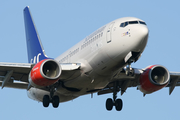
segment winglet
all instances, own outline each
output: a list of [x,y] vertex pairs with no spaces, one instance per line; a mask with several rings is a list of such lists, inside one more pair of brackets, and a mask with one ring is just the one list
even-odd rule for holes
[[27,46],[28,58],[28,62],[31,63],[37,63],[42,60],[48,58],[45,53],[43,47],[41,43],[41,41],[35,26],[31,13],[29,9],[29,6],[28,6],[24,8],[24,20],[25,28],[26,38]]

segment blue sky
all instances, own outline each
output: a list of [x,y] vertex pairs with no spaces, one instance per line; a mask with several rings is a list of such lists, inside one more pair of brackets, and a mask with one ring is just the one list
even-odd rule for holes
[[[147,23],[150,32],[149,35],[149,40],[146,48],[140,60],[131,66],[138,68],[144,68],[150,65],[159,64],[166,66],[169,71],[180,71],[180,63],[179,46],[180,42],[179,38],[180,24],[179,8],[180,0],[175,0],[171,1],[165,0],[151,1],[153,0],[130,0],[126,1],[116,0],[91,0],[87,1],[83,0],[68,0],[64,1],[56,0],[50,1],[36,0],[5,0],[0,0],[0,38],[1,44],[0,51],[0,62],[8,62],[27,63],[27,56],[24,27],[23,14],[23,10],[25,6],[30,6],[31,11],[47,55],[51,57],[56,57],[100,27],[118,18],[130,16],[142,19]],[[95,93],[93,98],[89,95],[82,96],[72,101],[60,104],[59,108],[55,109],[51,106],[47,108],[42,107],[42,103],[39,103],[28,98],[26,94],[26,90],[21,90],[6,88],[0,91],[0,119],[16,120],[27,119],[25,120],[38,119],[42,119],[46,120],[53,119],[59,119],[63,120],[76,119],[80,120],[84,119],[88,120],[99,119],[107,120],[112,119],[125,119],[129,120],[134,119],[145,120],[159,119],[168,120],[170,119],[175,120],[179,120],[180,103],[179,105],[180,97],[180,88],[177,86],[171,96],[168,95],[168,88],[165,88],[159,91],[144,97],[142,93],[134,88],[129,88],[123,96],[118,95],[118,97],[123,99],[124,103],[123,110],[120,112],[113,110],[109,112],[105,108],[105,102],[107,98],[112,97],[112,94],[97,96]]]

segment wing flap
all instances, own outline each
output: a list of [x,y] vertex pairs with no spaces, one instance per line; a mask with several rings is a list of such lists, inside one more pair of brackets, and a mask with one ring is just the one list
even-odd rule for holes
[[[13,83],[9,82],[7,83],[6,83],[5,87],[13,88],[22,89],[27,89],[28,85],[28,83],[22,82],[16,82],[18,83],[14,82],[16,83],[11,82]],[[3,82],[1,80],[0,85],[1,87],[3,83]]]

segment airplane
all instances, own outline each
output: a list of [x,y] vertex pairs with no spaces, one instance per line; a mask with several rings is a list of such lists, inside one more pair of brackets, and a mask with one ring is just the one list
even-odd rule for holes
[[135,87],[143,93],[143,95],[150,94],[159,90],[165,87],[169,87],[169,94],[171,94],[176,86],[180,86],[180,72],[169,72],[167,68],[161,65],[151,65],[143,69],[132,68],[131,64],[139,60],[148,42],[149,31],[146,23],[141,19],[133,17],[125,17],[117,19],[103,26],[56,58],[52,58],[47,56],[43,47],[35,25],[30,10],[28,6],[23,9],[27,47],[28,57],[28,63],[10,63],[0,62],[0,84],[2,88],[7,87],[11,88],[24,89],[28,91],[27,94],[29,98],[43,103],[43,107],[48,107],[51,102],[54,108],[58,108],[59,103],[69,101],[83,95],[96,93],[100,95],[112,93],[112,98],[107,98],[105,105],[107,110],[111,111],[114,106],[117,111],[121,111],[123,106],[123,101],[117,97],[117,93],[123,94],[130,87]]

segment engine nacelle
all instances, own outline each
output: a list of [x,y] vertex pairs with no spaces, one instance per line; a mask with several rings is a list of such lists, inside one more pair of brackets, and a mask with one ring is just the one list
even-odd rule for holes
[[159,90],[168,85],[170,79],[170,75],[168,70],[164,67],[159,65],[154,65],[149,67],[141,74],[139,82],[140,82],[140,85],[138,87],[139,90],[145,94],[149,94],[158,90]]
[[32,69],[29,75],[29,81],[31,85],[35,87],[40,88],[51,85],[58,81],[60,79],[61,71],[62,71],[61,67],[58,62],[54,61],[56,60],[48,59],[44,59],[46,60],[43,60],[36,64]]

